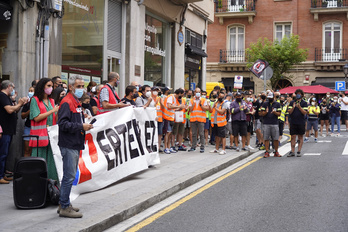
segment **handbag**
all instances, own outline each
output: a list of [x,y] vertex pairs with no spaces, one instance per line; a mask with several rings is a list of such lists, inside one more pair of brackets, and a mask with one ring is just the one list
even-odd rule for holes
[[48,188],[48,192],[49,199],[53,205],[59,205],[60,191],[59,187],[58,186],[58,182],[55,180],[49,179],[47,180],[48,184],[47,186]]
[[178,122],[183,122],[184,120],[183,115],[183,111],[175,111],[175,122],[180,123]]

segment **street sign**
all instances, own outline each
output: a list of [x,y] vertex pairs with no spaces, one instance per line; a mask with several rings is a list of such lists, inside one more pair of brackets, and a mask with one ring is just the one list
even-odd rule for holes
[[192,82],[190,84],[190,90],[193,90],[193,92],[196,88],[196,83]]
[[345,81],[336,81],[335,84],[335,90],[338,91],[345,91],[346,87],[345,85]]
[[234,89],[242,89],[243,83],[243,76],[235,76],[234,81]]

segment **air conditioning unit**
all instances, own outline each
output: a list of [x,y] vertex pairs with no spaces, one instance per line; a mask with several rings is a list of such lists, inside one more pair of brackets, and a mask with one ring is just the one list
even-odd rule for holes
[[54,12],[61,12],[62,10],[62,8],[63,0],[49,0],[50,8],[51,11]]

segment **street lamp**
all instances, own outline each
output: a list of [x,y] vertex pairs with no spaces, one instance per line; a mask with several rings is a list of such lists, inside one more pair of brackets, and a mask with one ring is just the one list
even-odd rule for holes
[[346,81],[348,73],[348,63],[346,63],[343,68],[343,70],[345,77],[345,84],[346,86]]

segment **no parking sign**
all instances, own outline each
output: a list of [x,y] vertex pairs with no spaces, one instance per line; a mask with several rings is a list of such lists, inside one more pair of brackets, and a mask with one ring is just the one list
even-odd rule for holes
[[234,88],[237,89],[242,89],[243,83],[243,76],[235,76],[234,81]]

